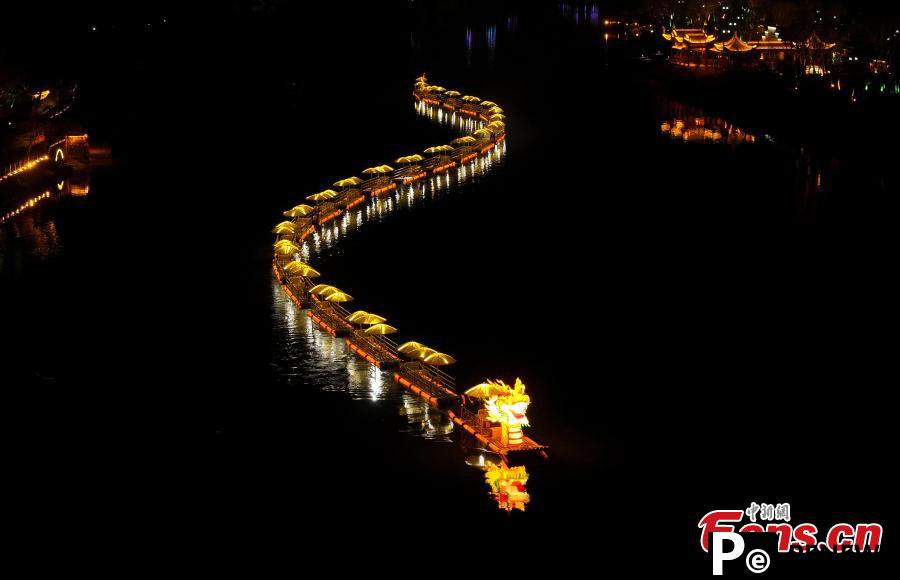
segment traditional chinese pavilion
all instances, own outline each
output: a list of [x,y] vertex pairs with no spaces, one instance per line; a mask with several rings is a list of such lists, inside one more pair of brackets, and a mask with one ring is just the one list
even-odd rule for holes
[[777,68],[784,63],[802,65],[808,74],[823,74],[824,68],[830,61],[835,44],[823,42],[815,32],[804,42],[796,43],[780,39],[771,27],[760,40],[747,41],[741,38],[736,31],[728,40],[718,42],[715,36],[708,33],[702,29],[677,29],[662,33],[663,38],[671,43],[672,51],[671,63],[688,68],[720,70],[731,68]]
[[662,32],[663,38],[672,42],[673,54],[673,61],[687,66],[705,66],[709,52],[715,39],[714,35],[707,34],[703,29],[683,29],[675,28],[670,33]]

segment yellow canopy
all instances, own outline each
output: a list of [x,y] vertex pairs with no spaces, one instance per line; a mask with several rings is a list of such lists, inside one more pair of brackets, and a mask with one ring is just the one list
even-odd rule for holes
[[502,122],[504,121],[494,121],[490,123],[489,122],[488,127],[495,128],[501,128],[501,129],[505,127],[505,123]]
[[306,197],[306,199],[317,202],[335,198],[340,194],[332,189],[327,189],[323,191]]
[[325,298],[326,301],[335,302],[340,302],[338,303],[353,301],[353,297],[341,291],[336,291],[328,294]]
[[386,165],[380,165],[373,167],[367,168],[361,172],[364,174],[371,175],[379,174],[378,175],[389,173],[393,171],[393,167]]
[[394,160],[398,163],[413,163],[423,161],[424,159],[420,154],[416,154],[405,156]]
[[284,270],[290,274],[300,274],[305,268],[309,268],[309,265],[304,263],[300,261],[295,260],[288,263],[284,265]]
[[369,313],[359,321],[360,323],[369,325],[382,323],[387,320],[383,317],[373,313]]
[[492,132],[487,129],[482,128],[473,132],[473,135],[477,135],[490,136]]
[[338,181],[333,184],[333,186],[338,187],[346,187],[354,185],[358,185],[363,182],[361,179],[355,176],[353,176]]
[[426,346],[424,346],[419,349],[412,351],[408,353],[409,355],[423,360],[429,356],[437,352],[436,350]]
[[304,264],[304,266],[299,273],[301,275],[310,278],[315,278],[320,276],[321,274],[316,270],[310,266]]
[[481,383],[465,391],[464,394],[470,397],[482,399],[486,399],[501,392],[500,388],[497,384],[489,383]]
[[283,221],[276,225],[272,231],[273,233],[278,234],[291,234],[295,233],[296,226],[291,222],[287,221]]
[[497,106],[496,103],[495,103],[491,101],[482,101],[481,104],[484,107],[493,107]]
[[462,97],[463,100],[468,102],[472,102],[474,103],[479,102],[481,101],[480,97],[467,95]]
[[452,357],[444,353],[434,352],[423,358],[423,362],[427,364],[434,365],[446,365],[453,364],[457,361]]
[[416,78],[416,81],[421,82],[425,82],[427,81],[426,74],[422,74],[422,75]]
[[419,350],[427,347],[423,344],[415,341],[409,341],[402,344],[398,347],[398,351],[405,354],[413,354]]
[[345,318],[346,320],[353,323],[360,323],[362,318],[368,316],[369,314],[368,312],[361,310],[357,310],[359,311],[355,311]]
[[395,333],[399,330],[392,326],[382,323],[378,323],[371,326],[364,331],[365,334],[370,335],[386,335]]
[[305,204],[300,204],[289,210],[284,212],[283,216],[284,215],[287,217],[304,217],[315,211],[313,207]]
[[501,120],[501,121],[505,119],[505,115],[498,113],[490,116],[490,120],[493,121],[497,120]]
[[284,268],[289,275],[298,275],[310,278],[319,277],[321,274],[310,266],[306,264],[296,261],[287,264]]
[[316,295],[322,296],[326,295],[330,293],[339,292],[339,289],[331,285],[325,284],[318,284],[310,288],[309,292]]
[[471,136],[465,136],[453,140],[451,143],[457,145],[461,145],[473,143],[477,140]]
[[452,151],[453,147],[446,145],[440,145],[436,146],[430,147],[424,150],[425,153],[436,153],[441,152]]
[[443,92],[447,90],[443,87],[435,85],[432,85],[428,87],[429,92],[430,91],[437,92]]
[[358,310],[347,317],[347,321],[358,324],[367,324],[367,325],[383,323],[386,319],[376,314],[366,312],[366,311]]
[[283,249],[289,250],[285,253],[293,253],[299,251],[300,248],[293,242],[291,240],[283,239],[276,241],[273,245],[276,250]]
[[487,111],[493,114],[504,113],[503,109],[498,106],[495,106]]
[[453,97],[461,95],[461,94],[459,91],[451,90],[445,92],[445,95]]

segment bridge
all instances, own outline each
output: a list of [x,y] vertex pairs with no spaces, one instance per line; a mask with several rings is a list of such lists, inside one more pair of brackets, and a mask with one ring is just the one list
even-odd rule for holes
[[69,167],[76,169],[86,169],[90,163],[89,139],[87,134],[66,136],[51,143],[47,146],[45,151],[35,155],[30,155],[4,165],[0,169],[0,183],[8,179],[46,167],[51,161],[54,165]]
[[[447,414],[452,421],[487,447],[505,458],[512,454],[537,453],[545,458],[548,447],[525,437],[515,442],[506,439],[500,426],[487,420],[485,414],[471,410],[471,401],[457,391],[455,377],[439,368],[401,351],[399,345],[387,336],[366,334],[359,326],[349,322],[350,312],[340,304],[324,299],[311,290],[317,285],[311,278],[284,268],[295,259],[296,252],[276,252],[273,264],[274,274],[289,297],[320,329],[344,340],[350,351],[377,368],[391,371],[395,382],[425,400],[433,407]],[[430,156],[413,155],[399,158],[400,168],[381,166],[364,170],[371,176],[367,179],[349,178],[334,184],[344,188],[339,192],[328,190],[315,196],[315,206],[302,210],[303,215],[294,215],[288,227],[285,221],[277,227],[276,247],[298,248],[305,239],[321,230],[323,226],[368,199],[388,193],[400,186],[443,174],[449,170],[487,156],[507,138],[501,109],[494,103],[427,85],[421,76],[412,94],[419,107],[430,107],[472,119],[475,130],[469,135],[453,140],[452,144],[430,147],[424,151]],[[291,217],[293,210],[284,213]]]
[[90,165],[90,160],[89,139],[87,133],[79,135],[68,135],[50,144],[48,148],[48,156],[53,159],[54,163],[74,167],[84,167]]

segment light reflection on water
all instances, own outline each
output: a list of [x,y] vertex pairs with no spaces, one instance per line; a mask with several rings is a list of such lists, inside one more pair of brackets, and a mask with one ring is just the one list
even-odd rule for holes
[[67,197],[77,198],[87,196],[90,190],[89,173],[76,175],[48,185],[31,194],[24,195],[9,208],[4,208],[0,218],[0,259],[13,245],[21,248],[23,252],[30,256],[43,259],[58,255],[63,249],[62,239],[56,224],[57,204]]
[[401,403],[398,409],[400,414],[406,418],[407,424],[402,432],[427,439],[441,441],[450,441],[450,435],[453,430],[454,425],[447,415],[439,412],[432,408],[420,398],[404,391],[400,391]]
[[496,52],[497,34],[496,25],[491,24],[486,27],[486,37],[488,49],[488,67],[493,68],[496,62]]
[[796,148],[780,143],[768,133],[740,127],[719,116],[708,114],[699,108],[674,101],[667,100],[658,129],[660,136],[674,143],[698,146],[702,145],[735,147],[742,146],[768,146],[794,158],[795,168],[794,182],[796,211],[800,215],[811,217],[818,211],[822,202],[820,194],[830,191],[831,177],[804,147]]
[[734,145],[764,143],[776,144],[774,140],[770,135],[740,127],[721,117],[708,114],[701,109],[673,101],[667,101],[664,116],[659,128],[661,134],[676,142],[693,143],[700,143],[704,142],[720,144]]
[[[392,212],[403,209],[411,209],[444,192],[453,191],[459,186],[479,178],[501,162],[507,151],[507,141],[505,140],[487,154],[476,158],[436,176],[407,185],[400,185],[388,194],[370,198],[364,203],[352,209],[303,241],[300,245],[299,258],[304,261],[313,261],[324,252],[331,251],[342,237],[383,219]],[[454,113],[446,114],[439,108],[428,106],[420,102],[416,107],[417,114],[438,123],[450,126],[463,133],[470,133],[483,125],[477,121]]]
[[401,432],[431,440],[449,442],[454,425],[446,416],[431,408],[426,402],[395,385],[389,372],[383,371],[354,356],[345,345],[344,340],[320,331],[305,312],[299,310],[276,283],[272,284],[273,301],[272,318],[275,340],[273,346],[273,368],[280,380],[288,384],[312,384],[324,391],[345,393],[353,400],[390,403],[406,421]]

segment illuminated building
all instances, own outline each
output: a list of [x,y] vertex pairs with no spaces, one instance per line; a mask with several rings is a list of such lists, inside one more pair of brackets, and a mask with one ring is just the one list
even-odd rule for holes
[[815,32],[805,41],[798,43],[782,40],[773,27],[768,27],[762,38],[758,40],[743,40],[736,31],[728,40],[716,41],[716,37],[700,29],[674,29],[670,32],[663,32],[663,38],[672,44],[671,62],[676,65],[692,69],[724,70],[734,68],[752,68],[775,69],[787,64],[797,65],[807,74],[825,74],[827,65],[831,62],[835,43],[827,43],[821,40]]

